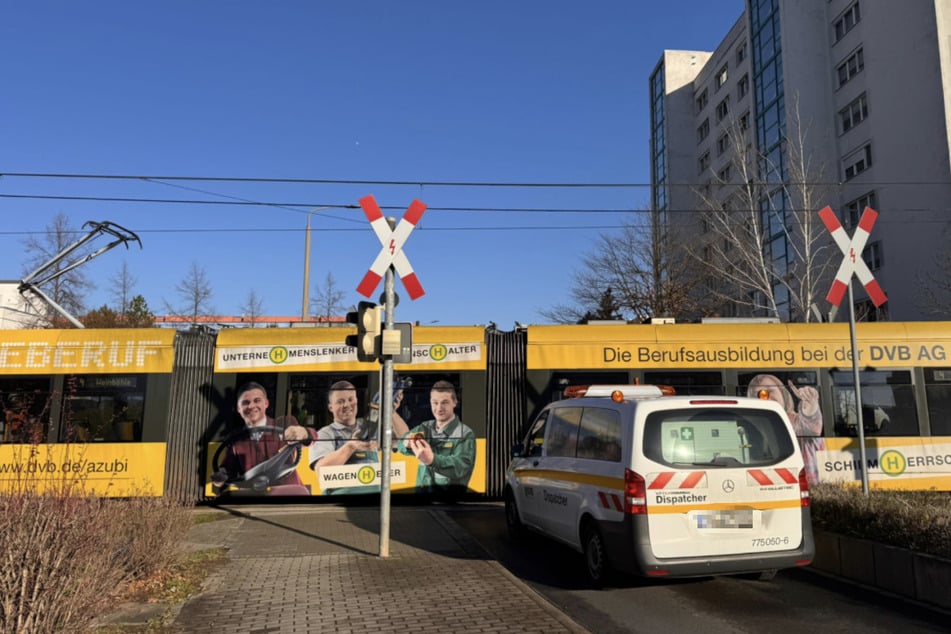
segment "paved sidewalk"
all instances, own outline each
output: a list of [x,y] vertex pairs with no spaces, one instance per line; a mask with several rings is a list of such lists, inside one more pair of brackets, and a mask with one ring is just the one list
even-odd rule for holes
[[208,579],[202,592],[184,604],[172,623],[173,629],[185,632],[284,633],[330,632],[534,632],[550,634],[587,632],[492,558],[439,507],[391,507],[389,557],[380,558],[380,510],[374,507],[307,506],[291,507],[228,507],[229,518],[193,527],[189,547],[208,548],[223,546],[229,549],[229,562]]

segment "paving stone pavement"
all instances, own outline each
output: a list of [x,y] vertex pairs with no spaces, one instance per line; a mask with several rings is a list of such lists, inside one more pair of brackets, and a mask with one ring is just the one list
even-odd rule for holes
[[227,547],[229,562],[207,579],[202,592],[185,603],[174,618],[172,630],[184,632],[229,632],[254,634],[324,632],[430,632],[581,633],[587,631],[500,565],[439,507],[391,507],[388,557],[380,557],[380,508],[310,506],[306,507],[234,507],[217,511],[229,513],[229,518],[194,526],[189,539],[189,548]]

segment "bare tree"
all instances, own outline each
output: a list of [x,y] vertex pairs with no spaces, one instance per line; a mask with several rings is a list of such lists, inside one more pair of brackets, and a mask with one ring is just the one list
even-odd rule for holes
[[[42,235],[29,235],[23,243],[29,255],[24,271],[24,276],[28,275],[72,245],[79,237],[80,231],[71,225],[68,217],[60,212],[53,219]],[[83,314],[85,293],[95,286],[80,268],[76,267],[51,280],[41,290],[60,306],[72,315]],[[85,254],[81,246],[71,259],[65,258],[52,266],[46,274],[54,274],[65,269],[73,261]],[[53,319],[56,314],[45,302],[33,302],[35,308],[39,314],[48,320]]]
[[812,167],[807,151],[807,129],[795,108],[787,119],[786,135],[780,149],[786,168],[784,176],[777,154],[767,156],[755,151],[747,138],[747,130],[736,121],[726,131],[732,158],[730,168],[717,174],[712,184],[694,190],[701,203],[706,239],[685,242],[685,248],[695,260],[706,264],[712,272],[705,281],[704,290],[724,303],[742,307],[751,315],[776,317],[789,321],[811,321],[813,305],[823,283],[828,280],[835,260],[828,255],[834,245],[818,217],[823,191],[813,183],[829,181],[821,176],[824,169]]
[[121,267],[114,277],[110,279],[112,286],[110,292],[115,304],[114,308],[119,315],[125,315],[128,310],[132,295],[132,290],[138,280],[131,272],[126,261],[123,261]]
[[323,287],[319,286],[315,287],[315,296],[311,303],[310,308],[314,314],[326,321],[330,321],[331,318],[342,311],[342,302],[345,296],[345,292],[337,286],[335,281],[331,272],[328,271]]
[[254,327],[257,321],[263,314],[263,302],[252,288],[249,292],[244,304],[240,308],[243,317],[249,321],[250,327]]
[[213,311],[209,303],[213,294],[211,285],[203,268],[195,261],[191,266],[185,277],[176,286],[176,292],[183,301],[181,308],[176,308],[166,300],[165,302],[166,310],[171,314],[189,319],[192,325],[198,325],[198,317],[211,315]]
[[540,311],[543,316],[557,323],[577,323],[605,313],[627,320],[643,320],[657,316],[680,316],[697,311],[704,311],[703,299],[690,292],[700,279],[690,259],[674,257],[671,250],[664,248],[664,242],[667,238],[656,214],[647,212],[649,220],[641,223],[626,222],[617,234],[602,233],[595,249],[583,258],[580,270],[575,273],[570,292],[572,303],[568,305],[559,305]]

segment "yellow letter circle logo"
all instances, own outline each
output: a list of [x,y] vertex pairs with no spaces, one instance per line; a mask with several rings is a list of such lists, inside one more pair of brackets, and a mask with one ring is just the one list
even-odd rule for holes
[[879,465],[883,473],[889,476],[898,476],[905,472],[907,465],[907,460],[900,452],[893,450],[888,450],[881,454],[879,458]]
[[442,344],[436,344],[430,347],[430,358],[435,361],[441,361],[445,359],[448,354],[448,350],[446,346]]
[[370,484],[375,480],[376,476],[376,471],[374,467],[368,466],[364,466],[358,471],[357,476],[358,480],[363,484]]
[[271,349],[269,353],[269,359],[272,363],[277,364],[281,364],[287,360],[288,356],[288,352],[286,348],[282,346],[276,346]]

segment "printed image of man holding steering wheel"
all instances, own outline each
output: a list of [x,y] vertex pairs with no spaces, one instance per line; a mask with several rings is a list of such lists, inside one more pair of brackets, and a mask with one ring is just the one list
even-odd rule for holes
[[315,433],[299,424],[295,417],[289,416],[275,419],[266,414],[270,404],[265,388],[257,382],[248,382],[239,388],[237,395],[237,410],[244,422],[244,428],[231,435],[220,445],[213,458],[211,482],[216,495],[228,494],[273,495],[310,495],[309,489],[303,485],[296,471],[297,466],[303,453],[303,445],[307,445],[315,437]]

